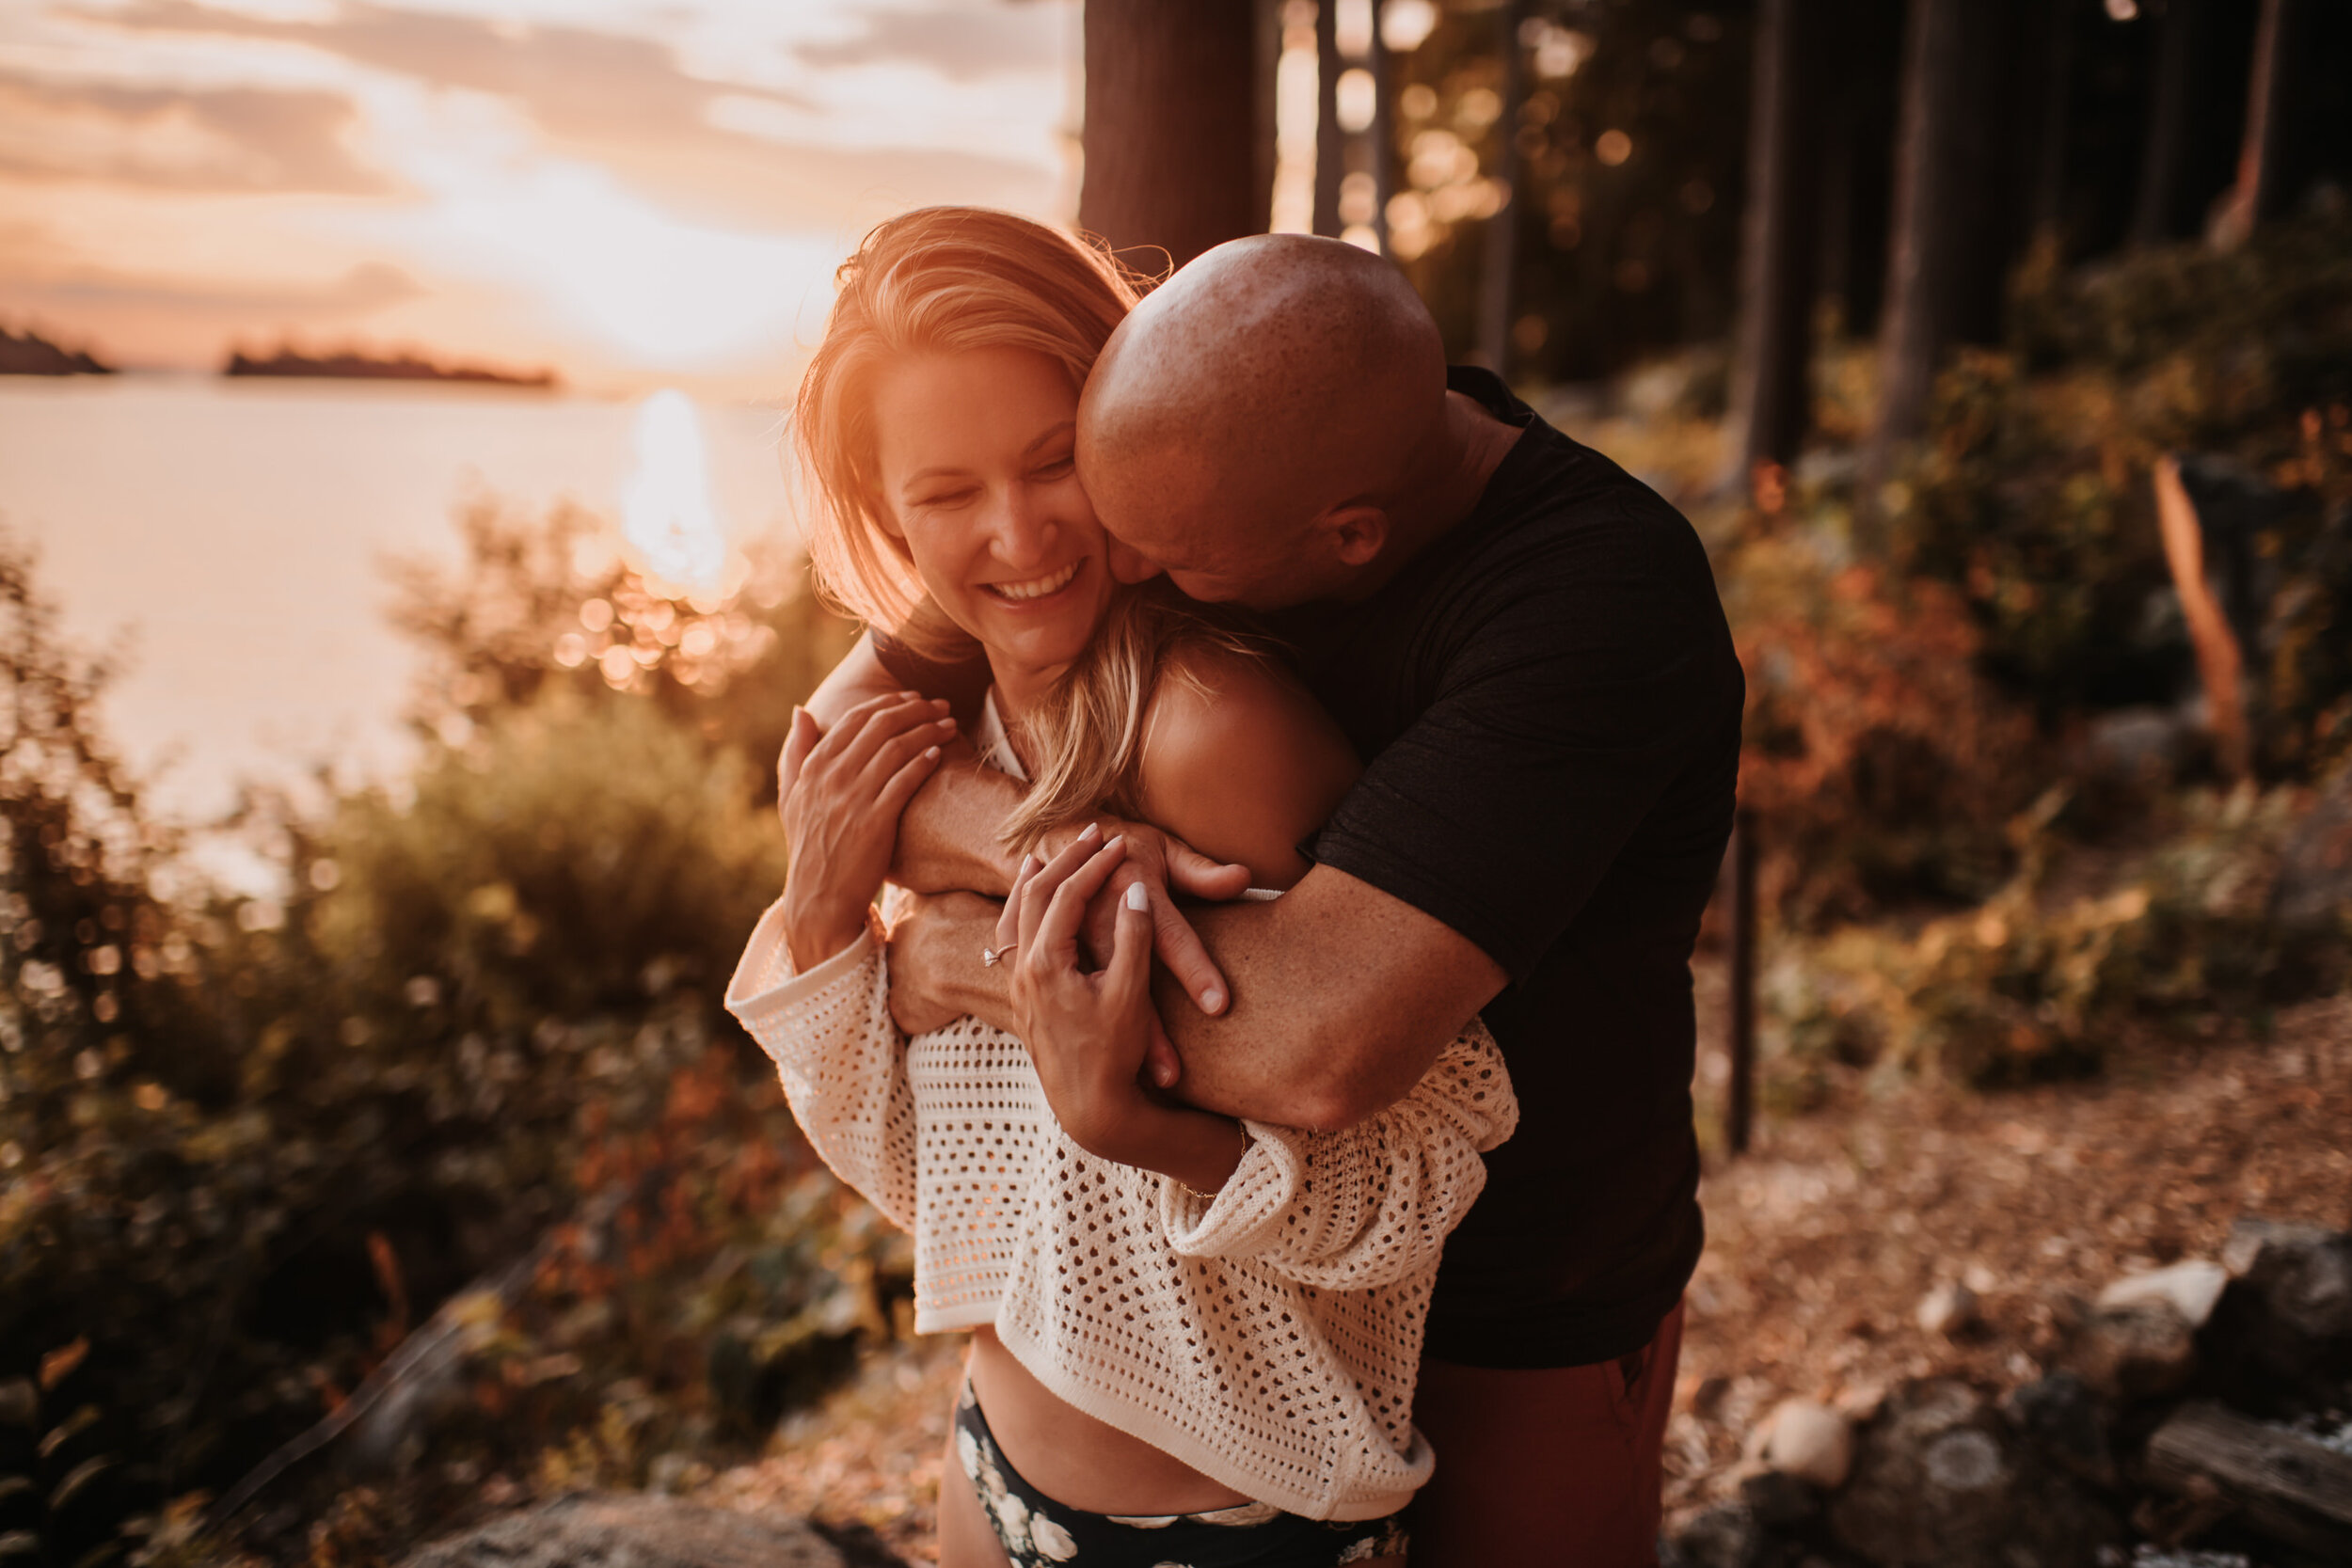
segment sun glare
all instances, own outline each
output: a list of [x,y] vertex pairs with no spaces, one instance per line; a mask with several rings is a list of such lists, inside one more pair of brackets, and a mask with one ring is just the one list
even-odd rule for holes
[[623,497],[623,532],[653,576],[677,587],[705,593],[717,587],[725,572],[726,533],[713,502],[705,437],[697,406],[684,392],[666,388],[646,397],[638,406],[634,426],[635,467]]

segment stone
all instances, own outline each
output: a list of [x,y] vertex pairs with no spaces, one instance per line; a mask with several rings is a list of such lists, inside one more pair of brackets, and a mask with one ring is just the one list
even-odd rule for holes
[[2315,1341],[2352,1338],[2352,1238],[2314,1226],[2246,1219],[2238,1222],[2224,1247],[2222,1263],[2231,1275],[2257,1294],[2276,1323]]
[[1768,1560],[1769,1544],[1762,1525],[1745,1505],[1725,1503],[1710,1506],[1689,1519],[1670,1536],[1665,1560],[1670,1568],[1763,1568]]
[[2041,1455],[2078,1478],[2100,1487],[2114,1486],[2118,1478],[2104,1411],[2082,1378],[2063,1370],[2014,1388],[2006,1398],[2002,1408],[2011,1424]]
[[1813,1401],[1792,1397],[1780,1402],[1768,1418],[1760,1458],[1770,1469],[1804,1481],[1828,1491],[1835,1491],[1846,1481],[1852,1464],[1853,1440],[1851,1427],[1841,1415]]
[[1767,1530],[1786,1530],[1804,1524],[1821,1514],[1823,1500],[1821,1490],[1810,1481],[1785,1472],[1768,1469],[1744,1477],[1740,1483],[1740,1500]]
[[1860,1433],[1851,1478],[1829,1506],[1830,1531],[1840,1545],[1871,1563],[1914,1568],[1971,1568],[1993,1562],[2010,1568],[2066,1568],[2093,1560],[2099,1545],[2121,1539],[2120,1525],[2077,1481],[2055,1467],[2034,1463],[1993,1404],[1966,1386],[1942,1379],[1905,1383],[1891,1393],[1879,1418]]
[[2092,1389],[2110,1398],[2128,1401],[2157,1398],[2181,1390],[2194,1375],[2198,1363],[2194,1330],[2169,1300],[2150,1300],[2117,1308],[2096,1310],[2074,1337],[2072,1355],[2076,1370]]
[[1962,1334],[1979,1321],[1980,1306],[1978,1294],[1965,1284],[1958,1281],[1948,1281],[1933,1289],[1921,1300],[1915,1317],[1924,1332],[1949,1338]]
[[2339,769],[2310,811],[2292,828],[2282,847],[2280,874],[2273,890],[2271,917],[2284,931],[2296,934],[2342,933],[2352,925],[2352,765]]
[[2118,1309],[2158,1301],[2169,1304],[2193,1330],[2204,1326],[2232,1277],[2223,1265],[2206,1260],[2186,1260],[2161,1269],[2127,1275],[2109,1284],[2096,1299],[2100,1309]]
[[587,1493],[557,1498],[538,1506],[497,1516],[471,1529],[423,1546],[402,1560],[400,1568],[846,1568],[842,1554],[804,1523],[722,1511],[662,1496]]

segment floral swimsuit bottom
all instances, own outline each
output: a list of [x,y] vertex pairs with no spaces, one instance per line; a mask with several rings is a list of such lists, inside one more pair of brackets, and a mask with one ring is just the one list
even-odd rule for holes
[[1361,1521],[1316,1521],[1261,1502],[1188,1514],[1121,1516],[1087,1513],[1050,1499],[1034,1488],[1004,1459],[968,1381],[961,1390],[956,1413],[956,1449],[978,1499],[1014,1568],[1332,1568],[1406,1555],[1408,1534],[1401,1513]]

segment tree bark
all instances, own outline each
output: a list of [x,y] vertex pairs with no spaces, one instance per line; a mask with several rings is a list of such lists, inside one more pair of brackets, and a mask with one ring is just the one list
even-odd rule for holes
[[1253,0],[1087,0],[1085,13],[1085,164],[1078,223],[1121,250],[1157,246],[1174,266],[1226,240],[1265,230],[1271,192],[1260,177],[1259,140],[1273,129],[1258,125],[1257,24]]
[[1809,423],[1810,328],[1820,236],[1816,92],[1805,63],[1814,55],[1816,9],[1813,0],[1761,0],[1755,31],[1747,201],[1742,233],[1740,321],[1733,365],[1729,454],[1721,483],[1726,490],[1746,485],[1757,463],[1790,463]]
[[1509,0],[1500,8],[1503,74],[1497,164],[1491,177],[1500,182],[1504,197],[1497,212],[1486,221],[1479,306],[1478,356],[1498,375],[1509,375],[1516,292],[1517,243],[1520,204],[1518,194],[1519,159],[1518,137],[1526,72],[1521,31],[1528,10],[1526,0]]
[[2258,224],[2277,215],[2282,195],[2276,169],[2283,108],[2281,89],[2288,64],[2285,50],[2292,21],[2293,0],[2261,0],[2236,181],[2215,221],[2212,237],[2216,246],[2228,250],[2243,244]]
[[2010,9],[1995,0],[1912,0],[1904,46],[1903,81],[1885,298],[1879,337],[1880,412],[1863,467],[1866,513],[1903,448],[1925,430],[1933,381],[1946,349],[1957,337],[1985,341],[1998,332],[2001,277],[2009,258],[2013,204],[2004,204],[2005,153],[2013,131],[2001,59]]
[[2180,182],[2196,5],[2195,0],[2167,0],[2158,22],[2158,36],[2137,197],[2127,244],[2136,248],[2157,245],[2171,237]]
[[1318,106],[1312,227],[1315,235],[1338,236],[1342,227],[1339,212],[1340,189],[1345,173],[1345,140],[1337,117],[1337,82],[1344,68],[1336,42],[1336,0],[1317,0],[1315,25]]

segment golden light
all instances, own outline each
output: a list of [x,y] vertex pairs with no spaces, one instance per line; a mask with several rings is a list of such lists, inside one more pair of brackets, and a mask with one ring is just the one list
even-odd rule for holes
[[651,575],[668,583],[691,590],[708,590],[721,582],[726,568],[726,535],[711,499],[708,457],[700,418],[693,402],[677,389],[666,388],[649,395],[639,405],[633,429],[636,466],[622,499],[623,531]]
[[1391,52],[1406,53],[1417,49],[1434,30],[1438,21],[1438,9],[1432,0],[1391,0],[1381,8],[1380,34],[1384,46]]
[[1343,131],[1353,134],[1370,129],[1375,116],[1377,103],[1377,85],[1372,71],[1361,68],[1353,68],[1343,72],[1335,83],[1334,117]]
[[1596,141],[1594,150],[1597,159],[1605,166],[1617,166],[1626,163],[1632,154],[1633,144],[1629,135],[1622,130],[1613,129],[1604,132]]

